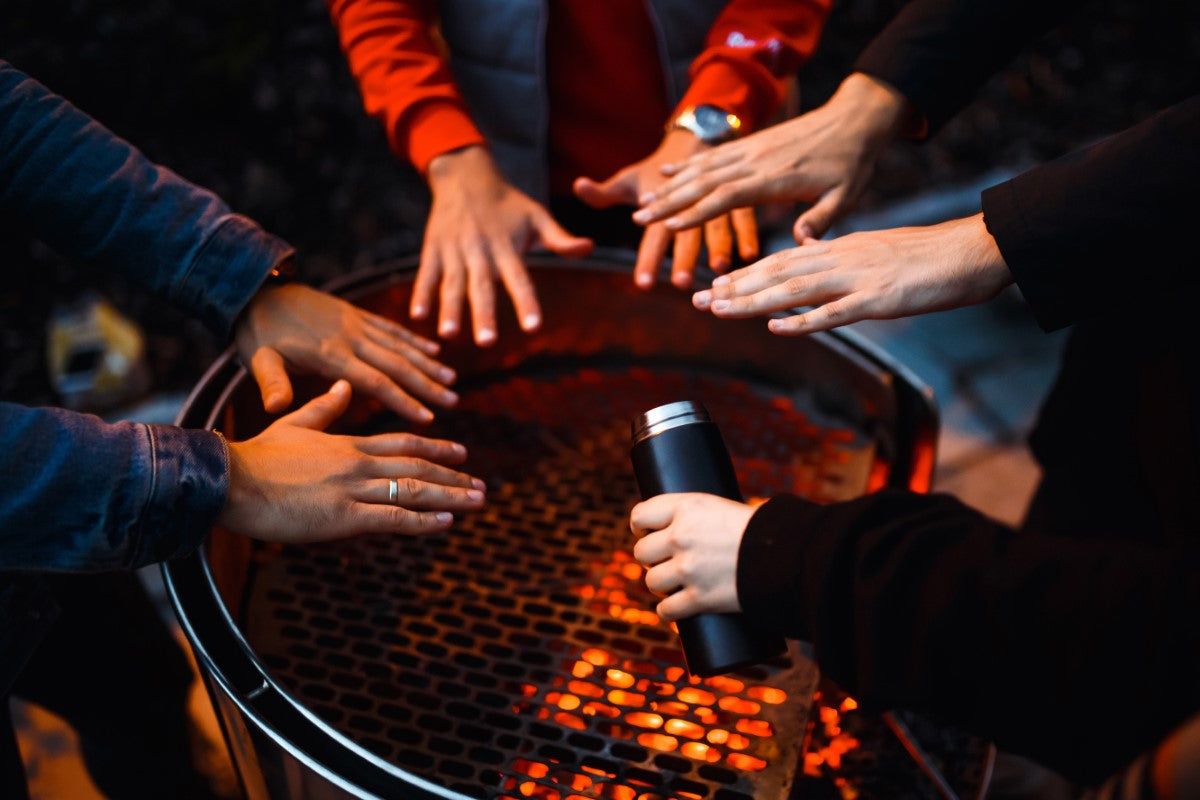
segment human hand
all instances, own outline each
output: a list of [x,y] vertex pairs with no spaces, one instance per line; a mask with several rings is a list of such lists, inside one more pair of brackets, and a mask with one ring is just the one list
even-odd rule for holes
[[[279,419],[250,440],[229,443],[230,467],[228,499],[216,522],[223,527],[256,539],[296,543],[344,538],[361,533],[379,532],[416,534],[445,530],[453,522],[453,512],[478,509],[484,504],[483,482],[442,465],[463,463],[467,452],[461,444],[398,433],[361,437],[326,434],[322,431],[346,410],[351,396],[350,384],[340,379],[325,393]],[[389,502],[390,480],[397,481],[398,499]]]
[[542,316],[534,287],[521,256],[537,244],[561,256],[582,257],[592,252],[592,240],[574,236],[561,227],[544,207],[510,185],[501,174],[485,147],[471,146],[437,156],[429,165],[428,176],[433,198],[409,311],[415,319],[426,319],[440,286],[439,336],[452,337],[458,333],[464,295],[468,298],[475,341],[480,345],[491,345],[496,338],[494,282],[498,275],[511,298],[522,330],[533,331],[541,325]]
[[772,332],[785,335],[811,333],[866,319],[889,319],[970,305],[991,299],[1014,280],[996,244],[986,228],[982,214],[937,225],[855,233],[825,242],[807,238],[799,247],[781,251],[733,274],[716,279],[712,288],[693,295],[693,305],[721,317],[740,318],[809,306],[814,309],[767,323]]
[[742,610],[737,596],[736,573],[740,542],[754,510],[752,506],[708,494],[681,493],[660,495],[633,506],[631,514],[631,530],[640,538],[633,550],[634,557],[648,568],[645,578],[647,589],[664,598],[655,611],[663,621],[673,621],[704,612],[734,612]]
[[[648,157],[622,169],[601,184],[582,176],[575,181],[574,192],[587,204],[596,208],[607,208],[618,204],[637,205],[643,196],[653,191],[665,181],[663,165],[680,161],[709,147],[687,130],[674,130],[667,133],[658,149]],[[679,288],[690,288],[701,243],[701,231],[697,229],[674,231],[661,224],[650,224],[640,243],[634,269],[634,280],[642,289],[652,286],[662,261],[674,241],[671,282]],[[736,233],[739,254],[746,262],[758,256],[757,227],[753,209],[729,209],[730,213],[715,216],[704,225],[703,236],[708,248],[710,267],[717,273],[725,273],[732,264],[733,239]]]
[[806,114],[680,161],[664,164],[663,173],[671,178],[638,199],[642,207],[632,216],[637,223],[648,225],[662,223],[668,231],[684,231],[737,208],[769,203],[802,201],[813,205],[798,218],[794,226],[797,241],[822,236],[834,222],[857,204],[873,173],[877,159],[886,145],[911,122],[914,112],[902,95],[884,84],[859,72],[848,76],[828,102]]
[[265,287],[252,299],[235,327],[235,345],[257,381],[267,412],[280,413],[293,403],[293,392],[286,367],[293,367],[333,379],[342,377],[401,416],[423,423],[434,416],[417,398],[445,407],[453,406],[459,397],[445,386],[456,378],[453,370],[433,358],[440,346],[390,320],[368,312],[332,295],[298,284]]

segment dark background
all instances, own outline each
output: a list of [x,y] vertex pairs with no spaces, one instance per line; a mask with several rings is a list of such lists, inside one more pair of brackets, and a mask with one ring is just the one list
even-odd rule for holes
[[[322,0],[5,0],[0,15],[0,56],[67,98],[145,151],[151,158],[222,195],[234,209],[252,217],[299,248],[301,277],[319,283],[349,269],[416,251],[428,196],[419,180],[389,153],[381,129],[363,113]],[[1111,0],[1094,4],[1031,48],[991,82],[972,105],[925,145],[902,143],[891,148],[861,209],[873,210],[944,184],[964,183],[998,166],[1040,162],[1129,125],[1196,91],[1200,80],[1200,12],[1192,1]],[[203,328],[148,298],[138,288],[64,262],[43,246],[22,236],[20,218],[6,213],[0,216],[0,261],[4,282],[0,295],[0,398],[36,404],[56,402],[44,365],[44,326],[54,302],[95,287],[140,323],[147,337],[151,368],[157,389],[187,390],[222,348]],[[816,106],[830,95],[863,45],[902,4],[899,0],[844,0],[837,2],[818,51],[800,75],[803,108]]]

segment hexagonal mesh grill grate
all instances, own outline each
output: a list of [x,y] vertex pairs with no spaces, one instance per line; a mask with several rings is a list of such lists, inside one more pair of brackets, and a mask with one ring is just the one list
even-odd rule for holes
[[464,442],[470,450],[469,469],[489,483],[489,505],[444,535],[423,538],[373,537],[333,545],[260,552],[254,562],[241,620],[251,645],[281,684],[336,730],[388,761],[467,796],[650,800],[670,797],[736,800],[784,794],[794,775],[815,676],[807,660],[786,658],[733,675],[699,681],[686,675],[674,633],[649,611],[655,605],[631,556],[627,512],[638,498],[628,459],[629,420],[648,407],[680,399],[699,399],[723,430],[747,498],[787,490],[822,499],[862,493],[874,454],[867,439],[843,427],[820,426],[777,392],[728,376],[670,367],[580,366],[576,363],[495,375],[465,390],[459,408],[443,414],[428,433]]

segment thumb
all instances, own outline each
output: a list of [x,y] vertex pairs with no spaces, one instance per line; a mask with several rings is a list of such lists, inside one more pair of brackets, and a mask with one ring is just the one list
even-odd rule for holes
[[349,404],[351,396],[350,384],[343,378],[334,383],[327,392],[314,398],[295,411],[281,418],[276,422],[316,430],[324,430],[345,411]]
[[824,235],[837,219],[841,216],[843,193],[839,189],[834,189],[821,196],[816,203],[798,217],[793,227],[793,233],[797,242],[802,243],[805,238],[819,238]]
[[251,358],[250,369],[259,387],[265,410],[274,414],[283,412],[293,402],[293,391],[282,357],[276,350],[266,347],[259,347]]
[[583,257],[590,254],[594,246],[594,242],[589,238],[575,236],[567,231],[546,212],[534,218],[533,225],[537,241],[548,250],[562,256],[571,257]]
[[577,178],[573,185],[574,192],[582,201],[593,208],[602,209],[611,207],[618,204],[637,205],[637,190],[634,173],[628,170],[621,170],[604,182],[598,183],[586,177]]

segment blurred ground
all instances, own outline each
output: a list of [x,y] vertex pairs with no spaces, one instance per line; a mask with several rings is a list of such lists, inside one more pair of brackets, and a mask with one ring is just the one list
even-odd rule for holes
[[[427,197],[413,173],[392,157],[376,124],[364,115],[320,0],[202,0],[190,4],[143,0],[6,0],[0,19],[0,55],[82,107],[164,164],[223,195],[234,209],[252,216],[299,247],[301,276],[320,283],[343,270],[415,252]],[[899,144],[890,151],[858,212],[845,220],[838,232],[932,222],[977,211],[978,190],[1016,171],[1128,126],[1196,90],[1200,81],[1200,10],[1189,0],[1156,3],[1111,0],[1091,4],[1057,32],[1037,42],[986,86],[976,101],[927,144]],[[1053,375],[1064,333],[1045,335],[1034,325],[1015,291],[983,306],[903,321],[860,324],[857,331],[881,344],[932,386],[941,405],[943,420],[935,489],[952,492],[1003,521],[1017,522],[1038,475],[1023,442]],[[141,325],[148,339],[153,389],[123,417],[166,422],[221,348],[205,330],[131,287],[63,261],[24,234],[19,218],[0,214],[0,259],[8,279],[0,289],[0,398],[34,404],[56,403],[44,366],[44,324],[55,301],[95,287]],[[901,4],[900,0],[838,1],[821,46],[800,77],[802,106],[813,107],[828,97],[861,47]],[[23,739],[34,764],[37,797],[92,797],[82,785],[54,783],[70,773],[70,735],[28,706],[21,711]]]

